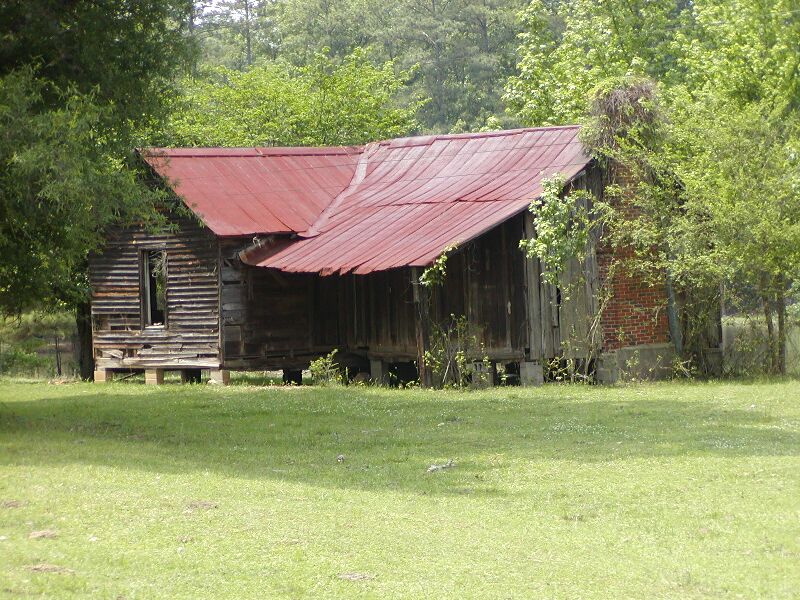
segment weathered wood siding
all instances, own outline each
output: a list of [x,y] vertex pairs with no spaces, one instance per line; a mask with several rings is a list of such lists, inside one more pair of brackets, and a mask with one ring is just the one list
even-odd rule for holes
[[[222,242],[221,282],[224,364],[226,368],[259,369],[305,367],[310,360],[335,348],[351,355],[395,361],[416,360],[415,312],[411,268],[404,268],[362,276],[351,275],[322,277],[308,274],[290,274],[242,265],[236,255],[250,240],[239,239]],[[519,247],[519,240],[532,233],[532,222],[528,212],[512,218],[473,241],[463,245],[448,258],[445,282],[431,290],[431,319],[444,324],[451,316],[464,316],[477,328],[490,359],[498,361],[543,360],[562,355],[562,329],[577,337],[588,325],[594,298],[593,254],[585,262],[572,261],[559,286],[543,283],[537,260],[527,259]],[[586,286],[563,296],[561,292],[586,273]]]
[[394,269],[363,276],[350,275],[341,278],[340,317],[347,347],[352,351],[365,353],[372,357],[394,360],[410,360],[416,356],[415,315],[413,300],[411,269]]
[[[404,268],[362,276],[353,275],[322,277],[310,274],[293,274],[243,265],[237,254],[252,242],[246,238],[219,239],[194,221],[180,219],[176,230],[158,234],[132,229],[113,232],[103,253],[91,258],[91,273],[95,355],[99,368],[190,368],[269,369],[306,367],[309,361],[336,348],[351,357],[378,358],[391,362],[417,359],[416,319],[411,268]],[[557,286],[543,283],[539,262],[525,257],[518,244],[521,238],[534,235],[532,219],[526,211],[457,249],[448,259],[445,282],[430,291],[430,319],[440,323],[463,315],[477,329],[491,361],[547,360],[563,353],[564,340],[585,338],[595,311],[597,270],[593,247],[584,261],[571,261]],[[142,258],[145,250],[166,250],[167,262],[167,327],[143,327],[142,304]],[[590,171],[575,182],[575,187],[597,190],[597,171]],[[586,352],[577,342],[567,349],[575,356]],[[577,288],[571,284],[580,279],[586,282]]]
[[338,308],[339,288],[337,278],[322,278],[309,274],[294,274],[243,265],[236,254],[250,243],[247,239],[232,239],[221,242],[221,276],[222,330],[224,367],[234,369],[261,369],[300,368],[306,366],[311,359],[341,345]]
[[518,360],[523,358],[528,342],[528,332],[526,327],[524,256],[519,247],[519,241],[523,238],[524,232],[522,215],[509,220],[470,243],[465,245],[447,259],[445,284],[432,290],[433,319],[439,322],[446,322],[452,314],[456,317],[463,316],[480,332],[481,339],[491,360]]
[[[596,251],[599,233],[595,231],[595,235],[589,242],[585,256],[580,259],[575,258],[568,261],[563,272],[559,274],[557,286],[543,281],[541,265],[536,258],[525,259],[525,276],[527,283],[527,320],[530,344],[528,356],[530,360],[545,361],[561,355],[571,358],[587,358],[598,345],[600,333],[597,320],[598,306],[598,271]],[[602,171],[594,164],[572,182],[572,189],[589,191],[594,198],[602,198]],[[523,216],[525,238],[532,239],[535,233],[532,215],[527,211]],[[582,200],[583,207],[588,209],[592,207]]]
[[[167,368],[216,367],[220,366],[218,243],[212,233],[191,219],[177,219],[175,229],[161,233],[148,232],[140,229],[123,229],[110,232],[106,245],[100,254],[90,257],[90,279],[92,291],[93,343],[96,366],[101,369],[163,367]],[[165,250],[167,263],[166,298],[166,326],[144,326],[142,288],[142,269],[143,253],[150,250]]]
[[238,261],[237,253],[248,244],[248,240],[239,239],[222,242],[221,292],[222,304],[222,333],[225,368],[246,369],[302,368],[311,360],[336,348],[355,356],[375,355],[389,359],[406,360],[415,355],[414,318],[409,269],[401,269],[364,276],[340,276],[321,277],[316,275],[284,273],[275,270],[247,266]]

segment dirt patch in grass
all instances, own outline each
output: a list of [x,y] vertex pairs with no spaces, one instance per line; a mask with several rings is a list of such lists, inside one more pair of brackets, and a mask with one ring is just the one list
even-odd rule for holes
[[337,576],[341,579],[352,581],[372,580],[375,576],[365,573],[351,572],[341,573]]
[[30,539],[48,539],[55,538],[58,534],[53,530],[47,529],[45,530],[40,530],[31,532],[28,537]]
[[22,502],[18,500],[2,500],[0,503],[0,508],[6,509],[10,509],[19,508],[23,506]]
[[202,500],[195,500],[190,502],[187,506],[187,511],[200,510],[209,510],[218,508],[218,504],[214,502],[210,501]]
[[47,573],[51,573],[70,574],[74,573],[74,570],[64,567],[56,565],[45,563],[39,563],[27,566],[26,569],[34,572]]

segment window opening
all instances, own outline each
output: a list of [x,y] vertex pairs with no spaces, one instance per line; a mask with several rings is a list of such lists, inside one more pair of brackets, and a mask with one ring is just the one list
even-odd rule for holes
[[166,252],[159,250],[154,251],[144,251],[143,256],[143,293],[144,325],[149,326],[166,326]]

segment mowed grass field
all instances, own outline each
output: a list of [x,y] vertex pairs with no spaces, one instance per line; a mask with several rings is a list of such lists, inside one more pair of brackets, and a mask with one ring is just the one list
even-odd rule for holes
[[[365,388],[163,386],[155,388],[133,383],[91,384],[0,383],[0,597],[199,598],[791,598],[800,597],[800,382],[764,383],[676,383],[611,387],[551,386],[459,392]],[[428,473],[430,465],[453,464]]]

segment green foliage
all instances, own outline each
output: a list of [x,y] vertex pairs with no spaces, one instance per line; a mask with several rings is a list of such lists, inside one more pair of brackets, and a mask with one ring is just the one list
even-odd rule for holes
[[193,18],[190,25],[192,36],[198,43],[203,66],[221,66],[234,69],[245,69],[259,59],[266,57],[274,58],[277,49],[278,35],[275,22],[275,14],[280,5],[272,0],[202,0],[193,2],[194,7]]
[[[151,221],[157,219],[151,208],[160,194],[144,189],[124,162],[110,154],[102,145],[100,123],[107,117],[91,96],[84,96],[72,89],[56,90],[54,86],[36,77],[30,68],[4,75],[0,80],[0,129],[5,133],[0,139],[0,215],[0,308],[0,312],[10,314],[22,312],[42,303],[53,305],[62,299],[75,299],[81,292],[86,281],[75,275],[85,262],[87,254],[101,246],[103,227],[124,220]],[[44,96],[60,93],[62,107],[48,108]]]
[[419,278],[419,283],[425,286],[429,287],[442,284],[446,276],[446,265],[448,256],[459,247],[455,244],[447,246],[439,257],[434,262],[431,266],[425,269]]
[[[490,119],[501,119],[506,126],[516,121],[504,113],[500,98],[504,80],[514,71],[516,39],[520,29],[515,14],[523,4],[522,0],[453,0],[426,2],[407,0],[388,2],[381,0],[235,0],[204,14],[198,21],[196,36],[202,46],[205,64],[242,68],[246,66],[248,30],[253,64],[260,64],[277,59],[301,66],[313,63],[315,55],[327,47],[334,62],[339,62],[360,48],[368,49],[375,65],[392,63],[397,71],[413,71],[413,76],[400,91],[404,102],[413,104],[417,98],[431,98],[430,102],[420,107],[419,120],[425,130],[450,131],[460,120],[466,129],[475,130],[486,126]],[[250,4],[249,19],[243,9],[245,4]]]
[[22,345],[29,349],[39,347],[41,341],[56,337],[64,339],[72,336],[75,332],[75,324],[74,315],[64,310],[48,312],[31,312],[12,317],[0,317],[0,341],[9,344]]
[[187,65],[193,50],[186,36],[190,2],[186,0],[106,0],[53,2],[49,0],[4,0],[0,5],[0,32],[4,41],[0,48],[0,76],[24,68],[36,68],[38,78],[54,84],[42,91],[42,103],[51,109],[64,107],[64,93],[91,96],[96,112],[98,134],[94,144],[112,145],[124,155],[141,142],[137,134],[144,125],[154,126],[163,114],[162,106],[165,98],[174,88],[174,74]]
[[465,316],[456,316],[451,314],[449,319],[445,324],[432,323],[430,335],[430,348],[425,353],[425,365],[431,368],[437,387],[449,387],[462,388],[470,385],[477,386],[487,383],[492,374],[491,365],[481,338],[481,329],[469,322]]
[[161,119],[165,97],[173,88],[173,76],[187,61],[191,50],[185,29],[189,3],[184,0],[99,0],[91,2],[52,2],[48,0],[11,0],[0,4],[0,132],[0,263],[0,313],[18,313],[34,306],[84,299],[87,289],[85,269],[86,256],[101,245],[103,228],[116,222],[158,222],[153,206],[160,196],[138,183],[131,149],[143,142],[142,132],[156,129]]
[[11,317],[0,317],[0,376],[27,376],[31,377],[50,376],[57,373],[60,366],[62,373],[72,374],[74,365],[67,366],[68,359],[63,354],[67,342],[73,339],[76,327],[74,315],[63,310],[48,312],[31,312]]
[[537,257],[541,263],[543,280],[558,286],[558,278],[568,260],[575,258],[582,259],[586,254],[591,234],[601,228],[609,213],[606,205],[593,199],[590,193],[584,190],[574,190],[564,193],[565,183],[563,176],[558,175],[542,180],[542,194],[531,202],[529,209],[533,216],[533,221],[536,234],[533,238],[520,240],[520,247],[528,257]]
[[344,380],[343,373],[335,358],[338,349],[334,349],[329,354],[320,357],[311,361],[309,368],[314,385],[326,386],[343,384]]
[[337,64],[325,53],[316,54],[308,65],[296,67],[280,62],[265,63],[242,72],[219,68],[212,71],[209,78],[188,80],[184,97],[176,101],[163,143],[170,145],[246,146],[347,145],[406,135],[416,127],[414,114],[421,102],[415,101],[403,107],[398,103],[397,94],[410,72],[395,73],[392,62],[375,68],[362,51],[356,51]]
[[613,224],[607,232],[613,244],[633,250],[624,267],[660,287],[666,275],[682,299],[684,315],[695,314],[683,323],[696,348],[703,345],[724,288],[727,310],[750,310],[753,297],[762,305],[767,324],[777,315],[772,370],[782,371],[787,288],[800,272],[798,229],[800,222],[800,186],[799,177],[800,65],[800,13],[792,0],[701,0],[688,4],[669,1],[575,0],[564,3],[533,2],[523,14],[525,26],[518,75],[508,81],[506,100],[525,123],[536,124],[584,120],[583,140],[591,146],[595,155],[623,177],[605,191],[615,208]]
[[549,2],[545,0],[534,0],[521,14],[524,27],[519,50],[518,73],[508,80],[505,99],[512,111],[529,125],[562,124],[579,120],[586,111],[590,92],[598,83],[608,78],[629,75],[642,75],[670,81],[681,79],[679,37],[689,35],[694,26],[692,4],[665,0],[571,0],[567,2]]
[[48,367],[50,362],[48,358],[33,351],[18,347],[13,346],[0,348],[0,374],[4,376],[26,376],[37,375]]

